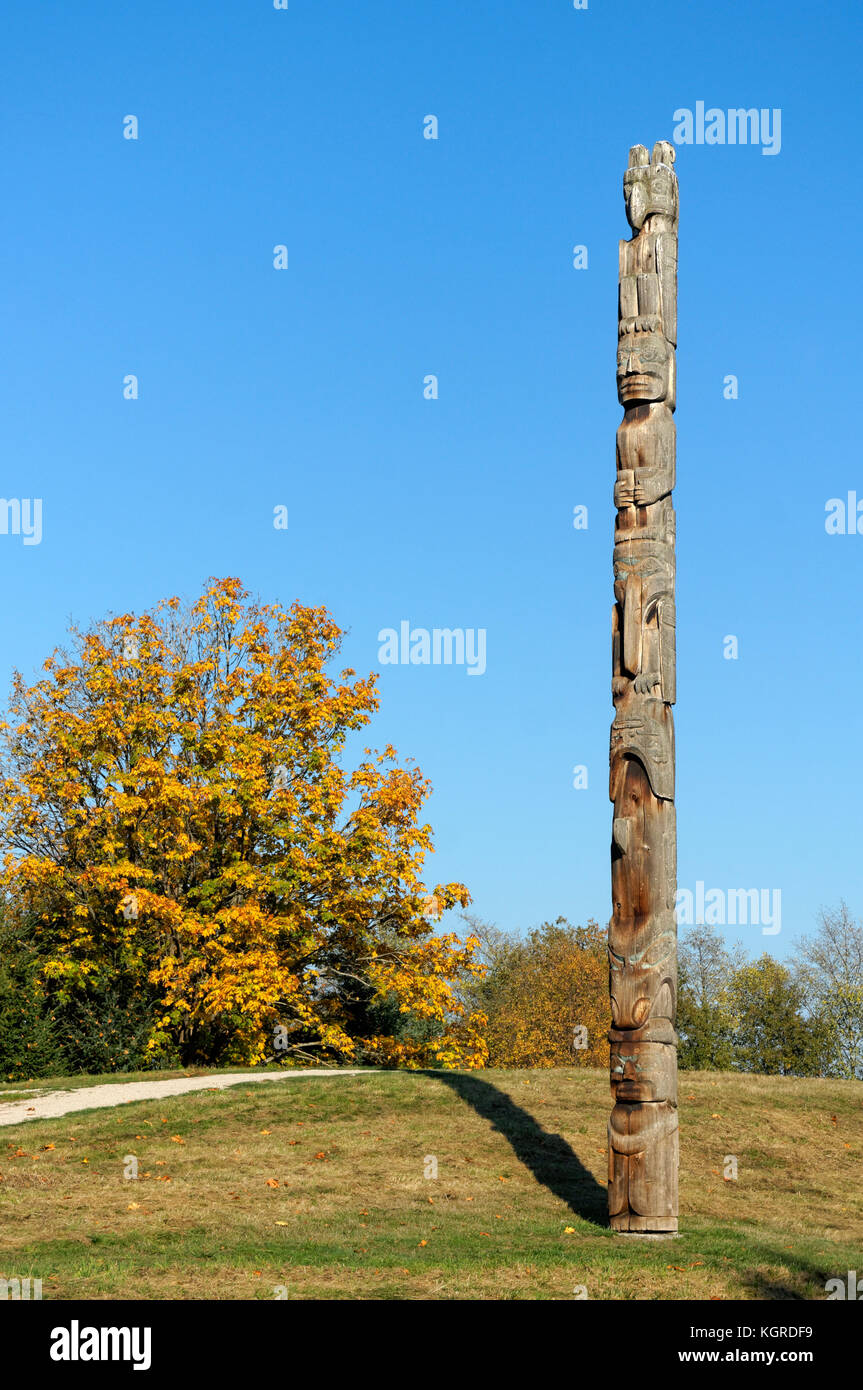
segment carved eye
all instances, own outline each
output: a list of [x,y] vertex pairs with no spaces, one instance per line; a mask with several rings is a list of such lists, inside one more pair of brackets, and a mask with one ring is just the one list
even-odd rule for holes
[[640,1027],[648,1017],[650,1012],[650,1000],[646,998],[640,998],[635,1002],[632,1013],[636,1026]]

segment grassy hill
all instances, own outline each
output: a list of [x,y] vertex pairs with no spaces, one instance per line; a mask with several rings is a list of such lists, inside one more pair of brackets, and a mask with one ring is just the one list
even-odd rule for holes
[[[297,1078],[275,1086],[245,1086],[36,1121],[0,1130],[0,1277],[41,1276],[44,1298],[363,1299],[572,1299],[582,1287],[590,1299],[824,1299],[826,1280],[855,1269],[863,1279],[863,1083],[701,1073],[681,1074],[681,1237],[659,1241],[618,1238],[605,1226],[606,1124],[610,1102],[606,1072],[569,1069]],[[725,1155],[737,1156],[738,1181],[722,1178]],[[138,1157],[139,1179],[124,1179],[125,1156]]]

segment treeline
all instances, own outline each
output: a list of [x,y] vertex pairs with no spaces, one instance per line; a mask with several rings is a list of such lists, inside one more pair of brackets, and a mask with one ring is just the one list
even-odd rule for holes
[[[843,901],[838,908],[821,912],[815,933],[801,939],[787,964],[766,953],[752,960],[740,943],[729,946],[713,927],[700,925],[680,933],[678,1010],[679,1064],[683,1069],[712,1069],[785,1075],[863,1078],[863,923],[854,919]],[[598,1066],[608,1063],[608,981],[605,931],[595,922],[575,927],[561,917],[518,940],[476,919],[467,918],[471,929],[480,939],[486,976],[470,988],[470,1004],[487,1015],[488,1066],[506,1067]]]
[[[679,1064],[682,1069],[708,1069],[797,1076],[815,1075],[863,1079],[863,926],[844,905],[821,913],[815,933],[800,939],[787,963],[765,953],[753,960],[740,943],[729,945],[711,926],[697,926],[680,933],[678,1006]],[[488,1066],[511,1068],[608,1065],[608,974],[605,930],[593,921],[578,927],[559,917],[518,939],[468,915],[468,930],[478,941],[484,977],[464,979],[456,993],[466,1014],[482,1021]],[[166,1042],[158,1053],[148,1048],[155,998],[142,981],[114,970],[74,992],[51,992],[40,981],[39,933],[11,932],[0,919],[0,1076],[9,1079],[81,1072],[95,1073],[181,1065],[182,1051]],[[393,998],[370,1005],[361,1030],[389,1036],[403,1055],[434,1044],[444,1031],[440,1021],[415,1009],[403,1011]],[[372,1063],[381,1059],[360,1052],[360,1059]]]

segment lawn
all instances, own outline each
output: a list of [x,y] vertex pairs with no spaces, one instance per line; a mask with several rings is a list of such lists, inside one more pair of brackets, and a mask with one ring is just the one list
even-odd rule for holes
[[[575,1069],[460,1073],[387,1072],[338,1078],[299,1077],[277,1085],[237,1087],[30,1122],[0,1131],[0,1277],[42,1277],[44,1299],[574,1299],[824,1299],[826,1279],[863,1269],[863,1083],[688,1072],[681,1076],[681,1232],[677,1240],[641,1240],[613,1235],[605,1225],[607,1074]],[[725,1155],[737,1156],[737,1181],[723,1179]],[[125,1177],[127,1155],[137,1158],[139,1178]]]

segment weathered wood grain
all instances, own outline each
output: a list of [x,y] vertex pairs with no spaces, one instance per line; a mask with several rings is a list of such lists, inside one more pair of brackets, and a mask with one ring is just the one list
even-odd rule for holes
[[620,243],[617,384],[624,417],[617,431],[615,502],[612,695],[615,707],[610,744],[610,797],[614,805],[612,843],[612,911],[608,937],[611,1008],[611,1086],[614,1106],[608,1126],[610,1220],[613,1228],[625,1232],[672,1233],[678,1228],[678,1141],[676,1033],[676,841],[673,706],[676,696],[675,613],[675,515],[671,497],[676,472],[676,325],[678,194],[673,145],[660,140],[651,151],[634,145],[624,177],[624,199],[633,237]]

